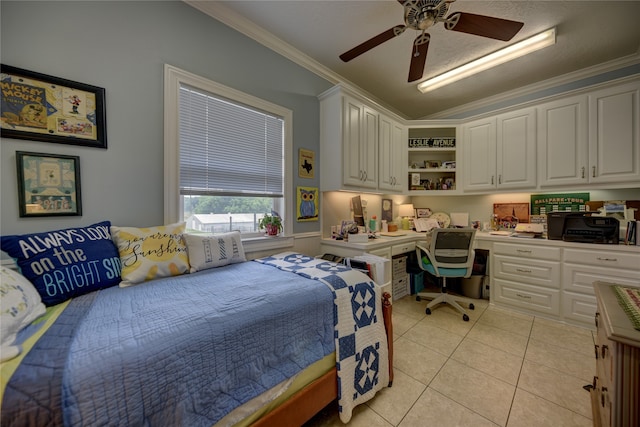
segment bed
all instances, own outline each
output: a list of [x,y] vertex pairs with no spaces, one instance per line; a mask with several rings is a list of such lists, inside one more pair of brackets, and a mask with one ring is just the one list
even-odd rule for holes
[[[238,260],[223,265],[155,277],[130,286],[107,286],[48,305],[46,313],[17,334],[16,344],[22,347],[20,355],[2,364],[2,425],[68,425],[299,426],[336,398],[342,420],[348,423],[353,407],[368,400],[392,382],[392,334],[390,301],[366,275],[335,263],[292,252],[285,252],[247,262],[243,252]],[[124,273],[127,260],[120,249],[119,256]],[[238,237],[227,252],[237,253]],[[167,271],[179,272],[174,263]],[[103,259],[116,259],[110,254],[102,255]],[[175,238],[182,233],[164,233]],[[198,266],[196,253],[191,261]]]

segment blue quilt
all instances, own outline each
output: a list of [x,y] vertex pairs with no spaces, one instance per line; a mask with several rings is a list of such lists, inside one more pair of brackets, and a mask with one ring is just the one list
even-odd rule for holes
[[335,351],[334,292],[320,282],[258,262],[245,262],[176,277],[165,278],[127,288],[109,288],[75,298],[27,355],[7,386],[2,407],[2,426],[45,425],[86,425],[211,426],[236,407],[294,375],[314,362]]
[[336,361],[338,380],[338,399],[340,419],[346,424],[350,421],[354,407],[372,398],[377,391],[388,385],[389,376],[388,351],[381,307],[381,289],[364,274],[345,266],[295,253],[288,252],[257,260],[257,261],[322,282],[332,291],[334,299],[334,316],[336,351]]

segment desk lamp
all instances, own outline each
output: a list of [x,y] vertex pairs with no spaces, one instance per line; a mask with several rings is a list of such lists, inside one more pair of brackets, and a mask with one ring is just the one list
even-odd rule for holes
[[399,214],[402,219],[402,229],[407,230],[411,229],[410,222],[410,218],[413,218],[415,214],[413,204],[403,204],[399,206]]

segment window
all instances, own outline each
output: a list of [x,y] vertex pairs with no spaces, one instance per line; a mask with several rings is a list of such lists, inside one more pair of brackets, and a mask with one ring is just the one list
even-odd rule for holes
[[292,111],[167,65],[165,65],[165,222],[186,221],[189,232],[222,232],[240,229],[244,238],[262,236],[264,231],[258,231],[257,222],[265,213],[276,212],[284,219],[285,235],[292,232],[286,217],[291,211],[291,195],[287,183],[291,146]]

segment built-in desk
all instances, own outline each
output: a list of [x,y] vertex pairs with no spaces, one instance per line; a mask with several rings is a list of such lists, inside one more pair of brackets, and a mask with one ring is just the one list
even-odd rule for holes
[[[593,288],[593,281],[612,282],[628,286],[640,286],[640,246],[596,244],[568,242],[535,238],[523,238],[495,235],[485,232],[476,232],[476,249],[490,250],[488,270],[491,304],[521,312],[585,327],[592,329],[596,306],[596,299]],[[366,243],[351,243],[328,238],[322,240],[321,249],[323,253],[331,253],[343,256],[353,256],[370,253],[390,259],[393,255],[414,251],[416,242],[426,240],[426,234],[407,231],[404,236],[372,238]]]

